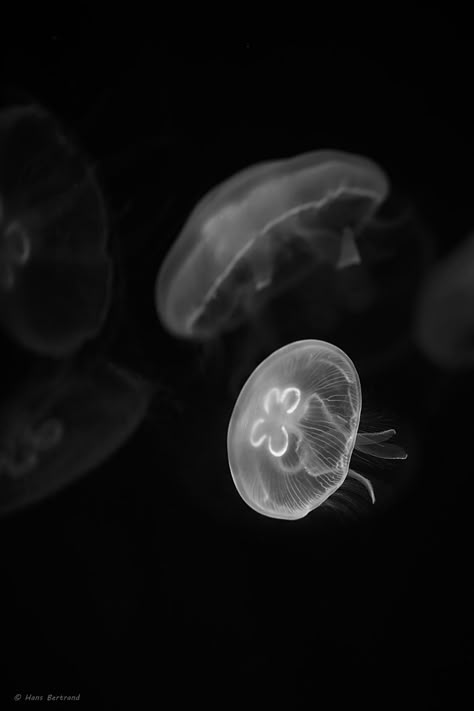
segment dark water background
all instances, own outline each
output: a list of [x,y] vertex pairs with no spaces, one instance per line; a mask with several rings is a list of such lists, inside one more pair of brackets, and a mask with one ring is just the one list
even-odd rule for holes
[[[97,168],[111,216],[110,240],[119,282],[110,337],[94,349],[153,383],[150,412],[138,432],[102,466],[49,500],[1,521],[1,694],[6,708],[16,694],[80,693],[83,706],[178,709],[183,704],[228,708],[232,702],[265,709],[280,701],[290,708],[339,708],[363,703],[365,708],[462,708],[472,674],[472,407],[474,372],[446,374],[426,361],[410,340],[410,321],[417,285],[430,259],[442,258],[474,225],[472,163],[474,159],[471,37],[462,20],[432,12],[409,18],[383,17],[316,27],[311,41],[236,39],[174,42],[135,28],[99,33],[59,27],[9,38],[0,49],[2,90],[30,94],[72,130]],[[413,206],[423,229],[404,241],[383,304],[336,329],[333,338],[360,367],[363,389],[375,417],[396,425],[410,455],[406,463],[383,471],[359,468],[387,493],[374,513],[367,506],[355,520],[318,510],[297,524],[261,518],[244,505],[234,488],[226,461],[226,429],[237,391],[256,363],[285,338],[291,314],[270,308],[267,328],[245,329],[206,350],[175,341],[158,323],[153,297],[155,275],[166,252],[196,201],[211,187],[246,165],[326,147],[368,155],[386,169],[396,190]],[[5,345],[4,377],[21,379],[23,370]],[[319,337],[297,321],[290,324],[292,337]]]

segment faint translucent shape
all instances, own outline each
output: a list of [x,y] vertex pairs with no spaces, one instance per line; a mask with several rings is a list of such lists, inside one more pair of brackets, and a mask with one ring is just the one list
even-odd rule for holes
[[358,432],[362,402],[361,385],[355,366],[343,350],[323,341],[305,340],[286,345],[272,354],[259,365],[244,385],[233,410],[228,430],[228,458],[234,483],[243,500],[257,512],[270,517],[293,520],[301,518],[330,498],[349,475],[365,485],[374,503],[375,495],[371,483],[359,473],[349,468],[353,449],[382,459],[405,459],[407,454],[398,445],[384,443],[396,433],[393,429],[371,434]]
[[327,150],[304,154],[287,160],[255,165],[235,175],[214,189],[197,204],[167,256],[158,276],[156,288],[157,311],[165,327],[179,337],[205,339],[232,328],[248,318],[252,311],[276,293],[286,288],[316,265],[327,264],[340,269],[360,261],[355,239],[359,232],[371,219],[390,191],[388,179],[380,168],[369,159],[341,152]]
[[151,391],[150,384],[122,369],[106,363],[95,366],[92,371],[59,373],[54,377],[29,383],[16,397],[3,404],[0,413],[0,514],[16,510],[48,497],[93,470],[107,459],[130,438],[147,413]]
[[420,290],[414,318],[414,336],[421,351],[437,365],[449,368],[474,366],[474,235],[470,235],[467,239],[442,261],[432,268]]
[[39,106],[12,107],[0,113],[0,322],[14,339],[29,350],[48,355],[63,356],[72,352],[97,333],[105,317],[110,299],[112,264],[106,248],[108,224],[104,201],[93,171],[81,153],[64,134],[55,119]]

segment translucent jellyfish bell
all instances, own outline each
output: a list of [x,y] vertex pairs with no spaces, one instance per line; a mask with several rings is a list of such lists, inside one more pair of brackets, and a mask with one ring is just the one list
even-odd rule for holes
[[429,274],[421,288],[415,313],[414,326],[414,336],[421,351],[435,364],[445,368],[474,367],[474,234],[471,235],[444,260],[435,266]]
[[11,108],[0,113],[0,322],[14,340],[30,350],[46,355],[63,356],[72,352],[97,333],[105,317],[110,297],[112,264],[106,248],[108,227],[104,201],[93,171],[78,149],[65,136],[54,117],[37,105]]
[[306,154],[286,160],[253,166],[237,174],[206,195],[193,211],[165,260],[157,279],[156,291],[157,309],[163,324],[175,335],[187,338],[206,339],[235,326],[247,318],[254,308],[289,285],[316,264],[330,264],[338,268],[359,263],[360,259],[355,240],[357,233],[371,218],[389,192],[388,179],[379,167],[366,158],[341,152],[325,150]]
[[111,364],[100,363],[88,372],[67,372],[29,382],[14,397],[3,401],[0,410],[0,515],[17,510],[50,496],[99,466],[124,444],[139,426],[148,411],[151,388],[145,381]]
[[377,433],[358,433],[362,400],[360,380],[354,365],[342,350],[326,342],[314,340],[304,340],[287,345],[276,351],[261,363],[246,382],[237,400],[228,428],[228,455],[231,472],[237,490],[246,503],[257,512],[270,517],[292,520],[301,518],[325,502],[350,476],[364,484],[374,503],[375,497],[371,483],[359,473],[349,468],[353,449],[384,459],[403,459],[407,456],[399,446],[384,443],[396,433],[393,429]]

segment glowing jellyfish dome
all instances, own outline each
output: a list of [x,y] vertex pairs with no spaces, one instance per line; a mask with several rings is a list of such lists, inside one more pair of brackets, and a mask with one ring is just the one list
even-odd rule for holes
[[29,350],[46,355],[63,356],[72,352],[97,333],[105,317],[110,295],[112,264],[106,248],[107,232],[107,217],[103,199],[93,171],[74,144],[65,136],[55,119],[39,106],[12,107],[0,113],[0,323],[15,341]]
[[243,500],[258,513],[275,518],[293,520],[301,518],[325,502],[344,482],[348,475],[366,486],[374,503],[375,497],[371,482],[350,468],[351,456],[354,448],[367,454],[385,459],[404,459],[407,455],[399,446],[384,443],[396,433],[393,429],[370,434],[358,432],[362,403],[361,385],[355,366],[342,350],[324,341],[306,340],[286,345],[272,354],[259,365],[244,385],[233,410],[228,430],[228,458],[234,483]]
[[194,209],[166,258],[157,278],[156,291],[157,310],[165,327],[176,336],[201,340],[208,339],[245,321],[254,310],[318,264],[329,264],[340,269],[360,261],[355,239],[360,231],[371,219],[390,191],[388,179],[382,170],[368,158],[341,152],[325,150],[305,154],[286,160],[255,165],[235,175],[206,195]]

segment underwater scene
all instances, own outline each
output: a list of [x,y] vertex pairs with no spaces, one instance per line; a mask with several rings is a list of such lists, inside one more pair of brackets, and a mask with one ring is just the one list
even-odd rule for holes
[[87,708],[191,708],[465,709],[474,657],[470,542],[472,537],[470,441],[474,392],[474,145],[471,91],[472,40],[465,19],[435,10],[408,18],[329,18],[306,39],[231,37],[224,30],[188,40],[124,16],[105,32],[87,23],[42,25],[6,37],[0,49],[0,522],[3,610],[0,709],[27,702],[81,704]]

